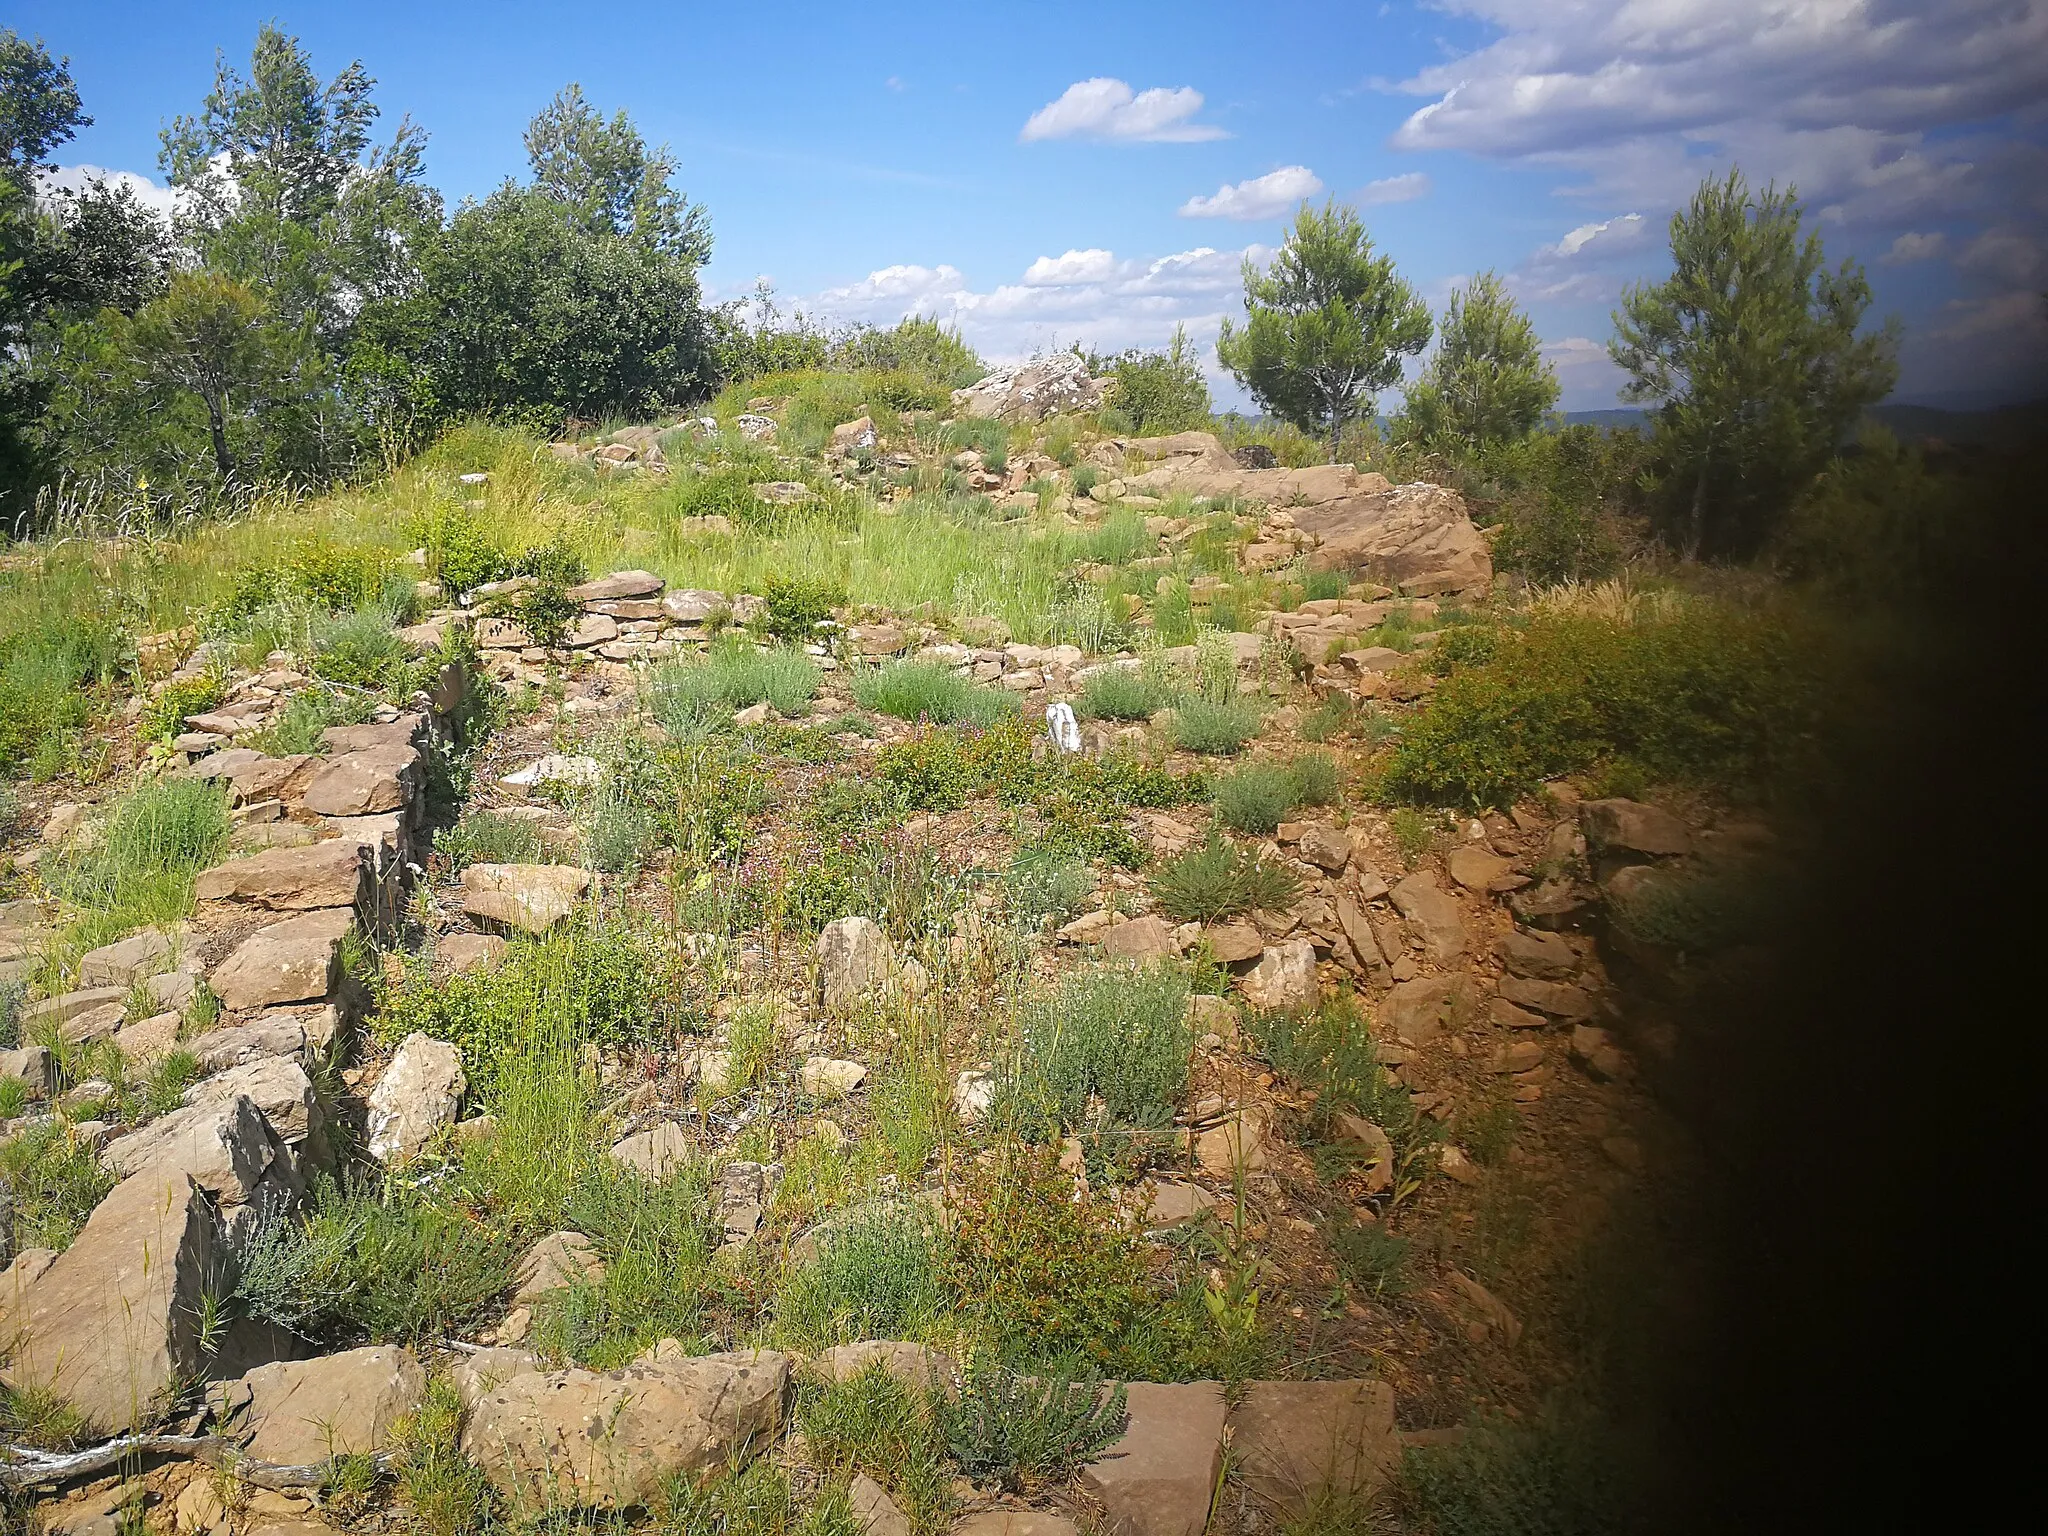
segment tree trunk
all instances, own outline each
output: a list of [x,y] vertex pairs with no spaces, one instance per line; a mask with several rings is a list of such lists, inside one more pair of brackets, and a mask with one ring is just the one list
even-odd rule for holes
[[229,456],[224,427],[226,404],[224,396],[207,394],[204,398],[208,415],[212,443],[218,474],[224,486],[229,479],[232,471],[232,463]]
[[1340,412],[1332,411],[1329,435],[1329,457],[1332,464],[1337,462],[1344,418]]
[[1707,464],[1703,461],[1698,472],[1691,504],[1685,558],[1689,561],[1697,561],[1702,543],[1706,500]]

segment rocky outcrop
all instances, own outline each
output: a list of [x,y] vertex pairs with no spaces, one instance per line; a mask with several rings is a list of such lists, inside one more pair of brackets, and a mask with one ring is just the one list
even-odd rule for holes
[[645,1504],[666,1479],[679,1474],[698,1482],[722,1467],[740,1465],[767,1447],[780,1427],[791,1366],[787,1355],[765,1351],[688,1357],[674,1341],[664,1341],[619,1371],[529,1371],[511,1375],[476,1398],[462,1433],[461,1448],[515,1507],[531,1511],[569,1507],[622,1509]]
[[346,908],[314,911],[259,930],[241,943],[209,976],[209,985],[227,1009],[241,1013],[268,1006],[326,999],[340,980],[340,947],[355,918]]
[[367,1150],[380,1164],[398,1164],[417,1156],[440,1129],[453,1123],[467,1081],[458,1048],[416,1032],[401,1043],[368,1100]]
[[1246,1001],[1252,1008],[1264,1012],[1300,1012],[1312,1009],[1320,1002],[1320,989],[1316,973],[1314,947],[1308,939],[1291,939],[1264,949],[1259,963],[1243,977],[1240,984]]
[[294,911],[357,906],[366,894],[369,870],[364,848],[353,839],[340,838],[301,847],[276,848],[206,870],[198,876],[195,888],[199,900],[229,901],[270,910]]
[[956,414],[972,418],[997,418],[1032,424],[1056,413],[1093,410],[1100,405],[1108,390],[1109,380],[1091,377],[1084,359],[1068,351],[995,370],[973,385],[953,392],[951,399]]

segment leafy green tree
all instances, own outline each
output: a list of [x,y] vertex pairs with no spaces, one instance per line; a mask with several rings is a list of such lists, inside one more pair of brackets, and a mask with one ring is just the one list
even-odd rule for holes
[[947,388],[964,388],[988,374],[987,364],[962,338],[957,328],[949,329],[928,318],[912,316],[885,330],[871,325],[857,326],[834,340],[829,351],[832,365],[848,369],[894,369],[914,372]]
[[405,119],[387,144],[373,147],[370,133],[381,111],[372,98],[375,82],[358,60],[324,83],[298,40],[266,22],[258,31],[247,78],[221,60],[213,87],[197,116],[181,116],[163,133],[161,163],[172,185],[184,194],[183,230],[207,263],[251,284],[290,323],[310,314],[331,353],[344,353],[353,317],[363,303],[402,292],[410,286],[413,248],[439,223],[439,196],[423,185],[425,134]]
[[1752,192],[1738,169],[1706,181],[1670,223],[1673,274],[1661,283],[1632,285],[1624,295],[1609,353],[1629,377],[1621,398],[1655,406],[1653,441],[1662,466],[1660,481],[1680,548],[1688,556],[1749,556],[1763,544],[1800,491],[1830,458],[1863,409],[1886,396],[1897,378],[1897,325],[1859,335],[1872,295],[1860,265],[1850,259],[1829,270],[1818,234],[1801,235],[1802,208],[1793,190]]
[[1354,210],[1331,202],[1320,212],[1304,205],[1274,262],[1263,274],[1250,260],[1244,266],[1246,320],[1241,329],[1225,320],[1218,342],[1218,358],[1264,407],[1305,431],[1326,435],[1333,460],[1346,423],[1372,412],[1377,393],[1399,380],[1403,357],[1420,353],[1429,342],[1432,326],[1429,310],[1385,255],[1375,255],[1372,242]]
[[418,292],[363,317],[363,345],[391,358],[406,358],[423,373],[435,407],[444,418],[473,414],[524,420],[550,430],[566,417],[649,416],[707,392],[711,363],[694,260],[652,248],[631,235],[592,231],[563,214],[561,203],[533,188],[506,187],[481,204],[460,208],[445,231],[421,245]]
[[707,211],[691,203],[670,184],[678,164],[666,146],[650,151],[623,109],[608,122],[584,99],[579,84],[570,84],[533,118],[524,136],[535,190],[564,207],[583,232],[594,237],[611,234],[630,238],[663,255],[683,258],[700,267],[710,259],[711,239]]
[[1395,424],[1396,436],[1438,452],[1464,459],[1531,434],[1559,398],[1559,385],[1554,371],[1541,355],[1540,344],[1529,318],[1509,296],[1499,276],[1489,270],[1451,294],[1436,348],[1419,379],[1407,391],[1404,414]]
[[42,41],[28,42],[9,28],[0,28],[0,174],[19,189],[31,190],[35,172],[48,166],[51,151],[74,137],[77,129],[92,124],[82,109],[82,101],[68,68],[68,58],[53,59]]
[[1108,373],[1115,383],[1112,401],[1114,408],[1128,418],[1133,434],[1158,435],[1208,426],[1212,400],[1195,350],[1188,340],[1184,326],[1177,326],[1165,352],[1130,349],[1113,358],[1090,358],[1091,372]]

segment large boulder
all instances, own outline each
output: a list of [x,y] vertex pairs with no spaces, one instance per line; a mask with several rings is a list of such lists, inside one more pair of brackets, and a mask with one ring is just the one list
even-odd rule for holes
[[121,1182],[96,1208],[78,1237],[20,1295],[0,1294],[0,1355],[7,1359],[3,1378],[10,1387],[50,1391],[73,1406],[94,1430],[111,1433],[138,1429],[154,1422],[182,1386],[202,1373],[206,1363],[200,1332],[203,1294],[217,1279],[222,1261],[211,1203],[203,1190],[184,1173],[151,1170]]
[[405,1037],[367,1101],[367,1151],[382,1164],[400,1163],[417,1156],[437,1131],[453,1122],[467,1082],[458,1048],[417,1032]]
[[463,870],[464,912],[473,919],[531,934],[542,934],[568,917],[592,881],[588,872],[572,866],[528,864],[475,864]]
[[274,1215],[297,1207],[305,1188],[293,1153],[248,1094],[236,1094],[190,1104],[108,1144],[102,1155],[103,1164],[118,1177],[188,1178],[215,1201],[221,1230],[237,1243]]
[[1260,1012],[1302,1012],[1315,1008],[1321,1000],[1313,945],[1306,939],[1291,939],[1265,949],[1257,965],[1244,975],[1240,983],[1246,1002]]
[[1080,1482],[1102,1503],[1109,1536],[1202,1536],[1208,1527],[1211,1503],[1222,1464],[1226,1406],[1221,1386],[1213,1381],[1177,1385],[1131,1383],[1126,1387],[1129,1420],[1122,1437],[1080,1471]]
[[78,969],[83,988],[126,987],[165,968],[176,946],[177,935],[161,929],[151,928],[88,952],[81,957]]
[[214,1388],[212,1398],[217,1414],[237,1430],[252,1432],[242,1450],[256,1460],[294,1466],[322,1463],[337,1455],[374,1453],[385,1448],[393,1421],[424,1403],[427,1376],[416,1359],[404,1348],[382,1345],[351,1350],[319,1359],[270,1363]]
[[1394,1426],[1394,1391],[1379,1381],[1252,1382],[1228,1418],[1239,1486],[1268,1506],[1296,1519],[1330,1496],[1361,1497],[1377,1489],[1399,1464],[1400,1449]]
[[1689,828],[1677,817],[1658,807],[1622,798],[1583,801],[1579,808],[1579,820],[1589,845],[1604,853],[1634,854],[1654,857],[1687,855],[1693,850],[1693,840]]
[[780,1426],[790,1371],[789,1356],[768,1350],[689,1357],[675,1341],[665,1340],[620,1370],[603,1373],[577,1369],[513,1374],[476,1397],[461,1436],[461,1449],[515,1507],[532,1510],[584,1507],[622,1509],[645,1505],[666,1480],[678,1474],[699,1482],[726,1466],[736,1466],[771,1443]]
[[364,846],[352,838],[338,838],[301,847],[277,847],[203,871],[197,878],[195,891],[200,900],[237,902],[271,910],[306,910],[356,906],[365,894],[368,872]]
[[816,943],[819,995],[826,1010],[842,1011],[877,993],[889,978],[894,958],[889,941],[881,926],[865,916],[852,916],[826,923]]
[[1145,962],[1175,957],[1180,951],[1173,928],[1156,914],[1146,914],[1100,928],[1093,936],[1107,954],[1116,958]]
[[1293,510],[1296,525],[1320,541],[1310,560],[1311,568],[1345,572],[1379,581],[1411,596],[1483,589],[1491,583],[1493,571],[1489,546],[1470,519],[1463,499],[1455,489],[1417,482]]
[[1090,376],[1085,360],[1068,351],[997,369],[973,385],[952,392],[952,404],[956,413],[969,418],[999,418],[1010,421],[1034,423],[1061,412],[1093,410],[1102,403],[1110,381]]
[[316,910],[266,927],[244,940],[209,976],[209,986],[229,1011],[244,1012],[273,1005],[319,1000],[328,996],[340,979],[341,943],[355,921],[350,908]]

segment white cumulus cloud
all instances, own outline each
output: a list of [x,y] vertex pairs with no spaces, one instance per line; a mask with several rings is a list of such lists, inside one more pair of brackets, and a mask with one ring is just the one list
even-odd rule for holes
[[1026,286],[1065,286],[1107,281],[1115,276],[1118,269],[1114,254],[1107,250],[1093,248],[1085,250],[1070,250],[1058,257],[1040,256],[1033,261],[1022,276]]
[[1567,232],[1556,243],[1540,246],[1509,275],[1512,287],[1527,299],[1547,301],[1604,301],[1618,295],[1621,280],[1614,268],[1642,257],[1655,247],[1655,229],[1642,214],[1634,212],[1603,221],[1583,224]]
[[1903,265],[1929,260],[1939,255],[1946,247],[1946,236],[1941,232],[1917,232],[1909,231],[1899,235],[1880,260],[1889,265]]
[[1427,196],[1432,186],[1430,178],[1426,173],[1412,172],[1372,181],[1359,191],[1355,200],[1361,207],[1414,201]]
[[1292,211],[1297,204],[1323,191],[1324,183],[1306,166],[1292,165],[1256,178],[1221,187],[1213,196],[1193,196],[1177,210],[1182,217],[1221,218],[1243,221],[1270,219]]
[[80,193],[91,183],[100,182],[112,189],[125,188],[131,191],[143,205],[166,217],[176,213],[180,194],[137,173],[110,169],[90,164],[59,167],[39,177],[40,190],[46,195],[65,192]]
[[1155,87],[1137,93],[1127,82],[1109,77],[1098,77],[1071,84],[1061,96],[1032,114],[1020,132],[1021,142],[1071,138],[1156,142],[1198,142],[1229,137],[1223,128],[1193,121],[1205,99],[1194,87]]

